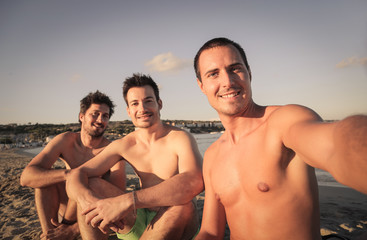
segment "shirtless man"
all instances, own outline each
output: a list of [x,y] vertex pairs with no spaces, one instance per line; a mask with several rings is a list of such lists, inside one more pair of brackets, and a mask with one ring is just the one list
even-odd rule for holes
[[[99,153],[110,143],[103,135],[107,127],[110,118],[114,111],[114,106],[112,101],[105,95],[98,91],[91,93],[81,100],[80,106],[79,121],[81,124],[81,131],[77,133],[71,132],[66,132],[58,135],[48,143],[46,147],[26,166],[22,173],[20,180],[21,185],[35,188],[35,201],[39,219],[43,232],[41,236],[42,239],[73,239],[79,235],[79,229],[76,220],[76,206],[75,202],[69,200],[66,194],[65,184],[66,176],[68,171],[81,165]],[[121,162],[112,167],[108,179],[123,191],[125,188],[125,164]],[[65,163],[66,169],[50,169],[58,158]]]
[[[82,238],[87,239],[102,239],[101,233],[108,233],[109,228],[120,233],[116,235],[121,239],[192,239],[198,230],[199,224],[195,206],[191,200],[204,189],[201,171],[201,157],[194,138],[188,133],[175,127],[163,124],[160,118],[160,112],[162,105],[157,85],[149,76],[136,74],[131,77],[126,79],[123,86],[123,94],[127,107],[127,112],[137,130],[110,144],[103,152],[80,167],[70,172],[67,178],[67,191],[70,197],[78,202],[84,216],[84,221],[87,225],[82,229]],[[93,177],[100,175],[119,161],[126,161],[132,166],[139,177],[141,186],[141,190],[125,193],[102,179]]]
[[331,123],[323,123],[321,118],[313,111],[305,107],[296,105],[276,106],[259,106],[252,100],[251,83],[251,72],[243,49],[236,43],[225,38],[217,38],[209,41],[198,51],[194,63],[198,84],[201,90],[207,97],[210,104],[217,112],[226,130],[220,138],[208,148],[204,156],[203,171],[205,186],[205,199],[201,231],[196,239],[223,239],[226,221],[231,231],[231,239],[248,239],[252,240],[281,239],[313,240],[320,239],[318,188],[313,166],[328,171],[340,182],[361,192],[367,193],[367,168],[367,116],[351,116],[342,121]]

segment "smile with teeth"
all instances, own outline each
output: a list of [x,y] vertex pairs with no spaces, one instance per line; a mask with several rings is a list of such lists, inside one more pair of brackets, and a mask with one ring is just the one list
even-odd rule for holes
[[238,96],[240,93],[241,92],[233,92],[235,93],[223,94],[225,95],[220,95],[220,97],[225,98],[230,98]]
[[152,116],[152,114],[146,114],[138,116],[138,119],[144,119],[148,118]]

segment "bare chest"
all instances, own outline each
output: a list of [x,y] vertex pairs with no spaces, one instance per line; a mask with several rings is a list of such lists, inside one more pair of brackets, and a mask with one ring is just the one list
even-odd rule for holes
[[168,145],[165,146],[161,145],[150,146],[149,148],[142,146],[136,145],[130,149],[126,155],[126,159],[131,165],[139,176],[144,187],[148,187],[153,186],[179,173],[178,157],[176,152]]
[[291,160],[293,155],[288,152],[281,143],[276,143],[268,144],[265,139],[254,138],[249,141],[245,141],[241,144],[232,145],[226,144],[219,146],[219,150],[213,156],[212,170],[210,176],[213,186],[212,186],[217,196],[224,205],[230,206],[238,201],[250,201],[253,199],[270,197],[275,192],[281,188],[286,179],[286,174],[288,165]]
[[79,148],[75,148],[72,150],[63,152],[60,158],[65,164],[67,168],[71,168],[72,169],[78,167],[84,163],[91,159],[95,156],[101,151],[104,149],[82,149],[78,147]]

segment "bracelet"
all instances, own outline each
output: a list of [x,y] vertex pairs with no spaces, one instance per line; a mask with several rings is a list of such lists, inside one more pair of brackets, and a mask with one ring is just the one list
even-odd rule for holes
[[134,208],[133,213],[135,217],[136,215],[136,195],[135,191],[132,191],[133,199],[133,206]]

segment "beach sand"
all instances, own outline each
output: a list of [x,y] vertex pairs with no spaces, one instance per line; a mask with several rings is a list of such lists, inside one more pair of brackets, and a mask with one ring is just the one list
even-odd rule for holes
[[[6,240],[15,239],[38,239],[41,232],[34,203],[34,193],[32,188],[25,187],[21,187],[19,183],[19,178],[23,169],[33,156],[15,149],[0,151],[0,169],[1,175],[0,184],[0,239]],[[322,235],[333,233],[337,233],[350,238],[359,239],[355,237],[367,232],[367,196],[348,188],[320,186],[320,194],[321,230]],[[128,189],[134,189],[139,185],[138,180],[129,168],[127,178]],[[200,216],[201,219],[204,200],[204,192],[197,197]],[[227,230],[225,239],[229,239],[229,231]],[[367,237],[358,240],[367,240]],[[294,239],[297,239],[297,232]]]

